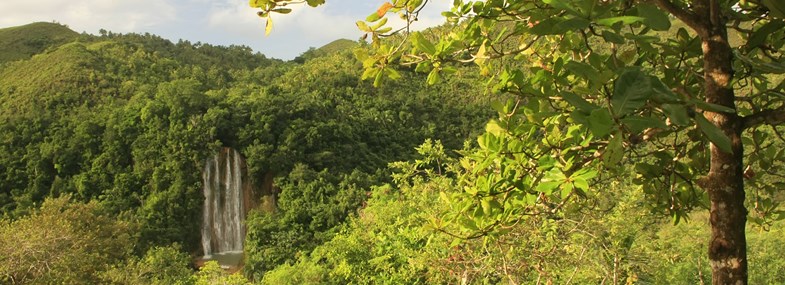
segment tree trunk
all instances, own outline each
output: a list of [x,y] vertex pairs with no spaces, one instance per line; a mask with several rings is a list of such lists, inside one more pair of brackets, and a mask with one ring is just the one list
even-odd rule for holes
[[[712,284],[747,284],[748,277],[747,265],[745,227],[747,213],[744,203],[745,197],[743,175],[743,147],[741,136],[743,129],[743,120],[736,114],[709,112],[704,112],[705,117],[717,126],[730,138],[732,145],[732,153],[725,153],[713,144],[711,146],[711,158],[710,171],[700,184],[708,193],[710,201],[710,220],[712,232],[708,250],[712,271]],[[732,63],[733,55],[729,43],[724,20],[713,11],[702,17],[706,28],[701,35],[704,61],[705,91],[706,102],[721,105],[735,109],[735,96],[731,85],[733,76]]]

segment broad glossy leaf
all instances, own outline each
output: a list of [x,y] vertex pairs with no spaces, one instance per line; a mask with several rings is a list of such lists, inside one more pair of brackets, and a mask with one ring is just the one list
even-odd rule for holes
[[367,32],[372,32],[372,31],[368,25],[363,21],[357,21],[356,24],[358,28],[362,31]]
[[646,3],[638,3],[636,6],[638,13],[638,15],[644,18],[643,23],[654,30],[659,31],[667,31],[671,26],[671,22],[668,14],[664,12],[652,4]]
[[695,120],[699,128],[703,134],[707,136],[710,141],[722,151],[728,153],[732,153],[731,143],[730,139],[721,129],[710,122],[702,115],[696,115]]
[[573,93],[569,92],[562,92],[561,97],[571,105],[575,107],[581,111],[588,113],[593,110],[599,108],[597,106],[585,100],[581,97]]
[[505,129],[500,126],[498,121],[496,120],[491,120],[490,122],[486,124],[486,132],[490,133],[494,135],[498,136],[504,133],[505,133]]
[[606,168],[613,169],[619,167],[619,164],[623,158],[624,153],[621,134],[613,134],[613,136],[606,147],[602,155],[602,160]]
[[766,62],[748,57],[738,52],[734,52],[735,56],[740,59],[746,63],[751,65],[757,72],[765,74],[767,73],[778,74],[785,74],[785,62]]
[[652,99],[656,102],[661,103],[679,103],[683,100],[675,93],[668,88],[659,78],[655,76],[651,76],[650,81],[652,86],[652,90],[654,91]]
[[616,33],[611,31],[606,30],[602,32],[602,36],[605,41],[618,44],[624,44],[626,40],[625,39],[624,37]]
[[374,22],[380,19],[381,19],[381,15],[380,17],[376,12],[374,12],[367,16],[365,20],[368,22]]
[[590,65],[585,63],[571,60],[566,63],[564,67],[568,70],[581,77],[594,82],[600,82],[599,75],[599,71]]
[[289,8],[276,8],[278,9],[274,9],[270,12],[274,12],[282,14],[288,14],[293,10]]
[[773,19],[756,30],[751,34],[746,44],[746,47],[748,51],[758,47],[773,33],[785,27],[785,21],[776,19]]
[[614,128],[614,121],[610,113],[607,109],[602,109],[598,108],[591,112],[591,115],[588,117],[589,127],[593,135],[597,138],[602,138],[609,134]]
[[411,34],[411,39],[413,44],[418,50],[430,55],[435,54],[436,52],[436,47],[429,41],[420,33],[416,32]]
[[400,79],[401,77],[400,73],[395,69],[393,68],[385,68],[384,71],[387,76],[391,79],[396,80]]
[[578,179],[578,178],[582,179],[589,180],[597,176],[598,172],[594,169],[588,168],[581,168],[570,176],[574,179]]
[[440,78],[439,70],[437,69],[432,69],[427,78],[427,84],[432,85],[433,85],[439,82]]
[[325,3],[325,0],[307,0],[307,5],[308,5],[312,7],[316,7]]
[[563,34],[567,32],[573,32],[585,29],[589,27],[591,23],[587,20],[583,18],[577,18],[573,18],[567,19],[558,23],[554,27],[554,32],[557,34]]
[[768,8],[771,15],[778,18],[785,18],[785,3],[781,0],[761,0],[762,4]]
[[613,17],[609,18],[599,19],[595,21],[597,24],[607,26],[611,26],[615,24],[620,22],[624,24],[631,24],[645,21],[643,17],[633,16],[619,16],[617,17]]
[[541,1],[557,9],[560,9],[565,10],[573,14],[582,16],[586,16],[579,13],[573,7],[573,3],[563,0],[545,0]]
[[591,23],[587,20],[582,18],[567,18],[555,17],[553,18],[549,18],[541,22],[535,26],[530,30],[531,33],[537,35],[554,35],[566,33],[568,31],[575,31],[584,29],[588,28]]
[[662,107],[663,111],[673,124],[680,126],[686,126],[690,124],[690,117],[685,106],[680,104],[663,104]]
[[540,182],[535,189],[537,192],[541,192],[546,194],[549,195],[563,183],[563,181],[549,181],[547,182]]
[[256,8],[260,8],[266,5],[269,0],[249,0],[249,3],[250,7]]
[[583,190],[589,190],[589,185],[587,180],[582,178],[577,178],[573,180],[573,183],[574,187]]
[[377,23],[370,27],[370,28],[378,33],[384,33],[381,31],[377,31],[380,27],[384,26],[388,21],[388,18],[384,17],[386,18],[383,18]]
[[708,103],[704,101],[698,100],[694,100],[694,102],[699,109],[715,112],[727,113],[732,114],[736,112],[735,109],[728,107],[716,104]]
[[668,127],[661,119],[657,118],[650,117],[632,116],[621,119],[622,124],[623,124],[633,133],[638,133],[649,128],[664,129]]
[[637,69],[633,69],[623,73],[615,82],[613,95],[611,99],[611,105],[615,116],[621,117],[634,111],[644,106],[649,98],[653,94],[650,76]]

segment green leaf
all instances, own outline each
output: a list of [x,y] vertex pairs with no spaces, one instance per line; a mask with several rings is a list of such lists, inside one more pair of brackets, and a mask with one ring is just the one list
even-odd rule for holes
[[589,186],[588,181],[582,178],[576,178],[578,179],[574,179],[573,182],[574,187],[583,190],[588,190],[589,188]]
[[564,67],[572,72],[577,75],[590,81],[599,83],[600,80],[599,77],[600,72],[590,65],[585,63],[571,60],[566,63]]
[[293,10],[289,8],[279,8],[271,10],[271,12],[274,12],[282,14],[288,14]]
[[591,23],[588,19],[580,18],[575,17],[577,18],[572,18],[562,21],[558,23],[554,26],[554,32],[557,34],[563,34],[567,32],[574,32],[579,30],[583,30],[589,27]]
[[654,76],[650,76],[652,86],[652,90],[654,91],[652,99],[656,102],[661,103],[680,103],[681,101],[680,97],[668,88],[658,77]]
[[415,32],[411,34],[411,39],[413,44],[418,50],[430,55],[432,55],[436,53],[436,49],[434,45],[429,41],[419,32]]
[[546,173],[542,179],[535,189],[536,191],[548,194],[552,193],[555,189],[560,187],[564,182],[565,184],[567,178],[561,170],[557,168],[553,168]]
[[622,36],[616,33],[606,30],[602,32],[602,36],[605,41],[618,44],[624,44],[626,39]]
[[427,84],[429,85],[433,85],[439,82],[440,78],[439,71],[438,69],[433,69],[429,74],[427,78]]
[[701,115],[695,116],[695,120],[699,128],[703,134],[707,136],[710,141],[722,151],[728,153],[732,153],[731,141],[729,137],[719,128],[712,123],[708,121],[705,117]]
[[362,81],[363,80],[376,76],[380,71],[378,68],[374,67],[368,67],[370,68],[366,68],[361,77]]
[[735,109],[728,107],[716,104],[710,103],[700,100],[694,100],[693,103],[695,103],[697,107],[703,110],[722,113],[726,113],[731,114],[736,113]]
[[378,87],[381,86],[383,79],[384,69],[382,69],[382,72],[378,72],[375,77],[373,84],[374,87]]
[[363,21],[357,21],[356,24],[358,28],[362,31],[367,32],[372,32],[372,31],[368,25]]
[[546,182],[540,182],[535,189],[535,191],[544,193],[547,195],[551,194],[551,193],[561,185],[563,181],[550,181]]
[[[369,28],[375,31],[379,29],[379,28],[383,26],[388,22],[388,18],[384,17],[386,18],[382,18],[379,22],[375,24],[371,27]],[[378,30],[377,32],[379,32]]]
[[596,105],[592,104],[585,100],[581,97],[573,93],[569,92],[562,92],[561,97],[571,105],[575,107],[579,110],[588,113],[593,110],[598,108]]
[[602,138],[611,133],[613,129],[614,125],[614,121],[610,113],[607,109],[602,109],[598,108],[591,112],[591,114],[588,119],[590,129],[593,135],[597,138]]
[[537,35],[554,35],[563,34],[569,31],[573,31],[582,30],[588,28],[591,23],[587,20],[583,18],[571,18],[553,17],[542,21],[538,24],[531,28],[530,33]]
[[474,55],[475,60],[474,61],[477,65],[482,66],[486,61],[487,60],[486,55],[486,51],[485,42],[483,42],[478,49],[478,50],[475,56]]
[[614,87],[613,95],[611,99],[611,105],[615,115],[621,117],[634,111],[645,105],[647,100],[652,94],[652,88],[649,76],[637,69],[633,69],[625,72],[616,80]]
[[374,22],[380,19],[382,17],[375,12],[374,12],[365,18],[366,22]]
[[572,192],[574,185],[575,184],[569,183],[565,183],[561,185],[560,197],[563,199],[567,198]]
[[662,107],[663,111],[673,124],[680,126],[686,126],[690,124],[690,118],[687,111],[686,107],[680,104],[663,104]]
[[568,11],[569,13],[574,15],[584,17],[589,16],[585,14],[580,12],[574,8],[575,4],[568,1],[562,0],[543,0],[542,2],[547,4],[557,9],[560,9]]
[[781,74],[785,74],[785,63],[779,62],[765,62],[761,60],[757,59],[753,59],[746,56],[737,51],[734,51],[734,55],[741,60],[746,63],[751,65],[756,72],[766,74],[766,73]]
[[771,16],[779,18],[785,18],[785,2],[784,2],[780,0],[761,0],[762,4],[768,8],[771,15]]
[[602,160],[606,168],[613,169],[618,168],[620,163],[623,158],[624,153],[622,141],[622,136],[619,134],[614,134],[605,149],[602,155]]
[[399,72],[393,68],[385,68],[384,71],[385,73],[390,79],[397,80],[401,78],[401,76]]
[[589,168],[582,168],[577,171],[571,176],[574,179],[578,179],[578,178],[582,179],[589,180],[597,176],[597,171],[593,169]]
[[752,33],[747,41],[746,46],[747,50],[750,51],[758,47],[765,42],[768,37],[773,33],[780,30],[785,27],[785,21],[781,20],[771,20],[756,30]]
[[638,3],[636,7],[638,11],[638,15],[644,18],[643,23],[647,26],[651,28],[656,31],[665,31],[669,30],[671,26],[671,22],[668,14],[659,9],[658,7],[652,4],[646,3]]
[[255,8],[260,8],[265,6],[269,0],[249,0],[249,6]]
[[596,23],[600,25],[608,26],[612,26],[615,24],[620,22],[624,24],[631,24],[644,21],[644,17],[632,16],[617,16],[619,17],[615,17],[600,19],[596,20]]
[[325,3],[325,0],[306,0],[307,4],[312,7],[316,7]]
[[461,220],[461,225],[465,228],[472,231],[478,231],[479,229],[475,221],[469,218],[464,218],[462,219]]
[[497,120],[491,120],[490,122],[486,124],[486,132],[490,133],[496,136],[498,136],[504,133],[505,133],[505,129],[500,126]]
[[623,124],[633,133],[638,133],[648,128],[663,129],[667,128],[667,126],[661,119],[649,117],[631,116],[621,119],[622,124]]

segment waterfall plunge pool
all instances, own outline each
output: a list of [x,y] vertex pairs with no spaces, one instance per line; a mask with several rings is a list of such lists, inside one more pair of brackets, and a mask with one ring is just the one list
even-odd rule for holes
[[230,251],[224,252],[214,253],[210,255],[206,255],[202,257],[202,261],[215,261],[224,269],[239,268],[243,261],[243,251]]

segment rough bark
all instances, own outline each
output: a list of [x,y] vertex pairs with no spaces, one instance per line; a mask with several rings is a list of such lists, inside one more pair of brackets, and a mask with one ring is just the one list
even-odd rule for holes
[[[707,112],[702,114],[711,122],[720,128],[731,140],[732,153],[724,152],[712,144],[711,149],[710,172],[699,184],[707,191],[710,201],[710,220],[712,232],[708,250],[712,271],[712,284],[729,284],[738,285],[747,284],[748,279],[745,230],[747,211],[744,205],[745,197],[743,175],[743,147],[741,136],[744,126],[750,124],[734,113]],[[668,0],[653,0],[659,7],[669,12],[690,26],[701,37],[704,63],[704,93],[706,102],[725,106],[735,110],[735,95],[731,85],[733,76],[732,62],[733,54],[728,41],[726,24],[721,12],[719,0],[693,0],[687,7],[679,6]]]
[[[748,279],[745,229],[747,212],[744,204],[745,196],[743,178],[743,147],[741,136],[744,126],[744,120],[734,113],[704,112],[706,118],[720,128],[730,138],[732,145],[732,153],[727,153],[712,144],[711,151],[710,171],[702,183],[710,198],[710,220],[712,233],[708,251],[712,269],[712,284],[747,284]],[[731,85],[733,75],[732,64],[733,54],[729,44],[725,22],[719,14],[717,1],[699,1],[695,7],[699,20],[704,25],[706,34],[701,36],[704,62],[704,89],[706,102],[721,105],[735,109],[735,95]]]

